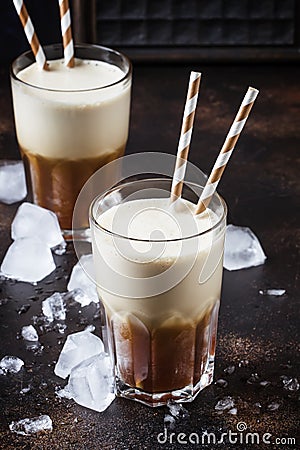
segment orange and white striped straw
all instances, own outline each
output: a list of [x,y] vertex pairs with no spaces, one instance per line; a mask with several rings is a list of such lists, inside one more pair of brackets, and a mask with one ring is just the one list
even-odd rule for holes
[[45,55],[33,26],[32,22],[30,18],[24,3],[23,0],[13,0],[14,5],[23,26],[26,36],[36,60],[37,63],[40,68],[46,70],[47,68],[47,63]]
[[177,153],[175,168],[172,181],[170,203],[172,203],[181,196],[184,178],[186,170],[188,154],[192,135],[194,119],[198,96],[201,77],[201,73],[191,71],[187,96],[184,111],[180,136]]
[[221,150],[203,190],[195,210],[195,214],[199,214],[205,211],[208,206],[215,191],[231,155],[232,154],[238,139],[249,115],[255,100],[259,92],[256,88],[249,87],[227,136]]
[[71,18],[69,4],[69,0],[59,0],[60,15],[61,21],[61,29],[63,41],[64,51],[64,61],[66,66],[71,68],[74,67],[74,48],[72,35],[71,24]]

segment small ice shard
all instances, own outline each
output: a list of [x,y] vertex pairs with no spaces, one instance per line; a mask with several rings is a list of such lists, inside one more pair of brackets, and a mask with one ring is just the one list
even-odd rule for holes
[[23,304],[17,311],[19,315],[26,313],[30,308],[32,306],[29,304]]
[[219,400],[215,406],[215,410],[220,411],[230,410],[230,409],[234,408],[234,401],[232,397],[228,396],[220,400]]
[[70,291],[66,294],[65,295],[65,299],[69,301],[78,303],[82,306],[86,306],[90,304],[91,303],[91,299],[90,298],[82,289],[78,288],[77,288]]
[[11,236],[13,240],[31,237],[38,237],[46,245],[51,248],[56,246],[62,243],[63,239],[58,220],[56,214],[51,211],[31,203],[24,202],[18,209],[11,226]]
[[57,292],[52,295],[44,300],[42,303],[42,311],[49,321],[51,322],[54,320],[65,320],[66,318],[66,311],[62,295]]
[[111,404],[115,397],[114,386],[114,379],[112,366],[110,358],[106,353],[103,352],[83,361],[72,369],[69,380],[68,388],[75,402],[83,406],[99,412],[103,411]]
[[104,347],[103,343],[100,338],[91,333],[87,331],[80,332],[68,335],[65,343],[60,354],[54,370],[56,375],[62,378],[66,378],[74,367],[79,364],[86,359],[99,354],[104,351]]
[[298,378],[289,378],[281,380],[283,381],[284,389],[294,392],[299,390],[299,383],[297,379]]
[[66,252],[67,243],[64,241],[63,241],[58,245],[56,246],[52,249],[55,254],[60,256],[65,254]]
[[175,427],[176,420],[172,415],[168,414],[166,414],[164,418],[164,423],[165,427],[169,427],[170,429],[174,429]]
[[237,408],[233,408],[229,410],[228,413],[234,415],[238,414],[237,413]]
[[1,271],[4,276],[21,281],[32,283],[36,283],[43,279],[55,269],[55,265],[51,251],[39,238],[35,237],[27,238],[18,239],[14,242],[11,245],[8,249],[1,266]]
[[179,403],[172,402],[170,399],[167,403],[170,413],[173,417],[178,418],[176,419],[188,417],[189,415],[188,411]]
[[41,356],[43,353],[44,346],[42,346],[40,342],[34,342],[26,341],[26,350],[27,350],[31,352],[35,355],[37,356]]
[[222,379],[219,379],[215,381],[215,384],[218,386],[225,388],[228,386],[228,382],[226,380]]
[[14,373],[14,374],[19,372],[24,364],[24,361],[19,358],[15,356],[5,356],[1,359],[0,364],[0,369],[2,369],[5,374],[8,373]]
[[66,329],[67,329],[67,325],[63,323],[58,323],[53,327],[54,329],[54,330],[61,334],[64,334]]
[[278,408],[280,407],[280,404],[276,402],[274,402],[270,403],[267,407],[270,411],[274,411],[279,409]]
[[222,371],[225,373],[229,375],[232,375],[230,374],[234,373],[235,369],[235,367],[236,366],[232,365],[227,367]]
[[34,342],[38,341],[39,338],[36,329],[31,325],[27,325],[29,326],[23,326],[21,332],[23,339],[27,340],[28,341]]
[[92,333],[93,332],[95,331],[95,326],[91,324],[89,325],[87,325],[84,330],[84,331],[88,331]]
[[99,303],[95,282],[91,281],[95,279],[93,261],[93,257],[91,254],[81,256],[77,264],[73,268],[69,282],[67,288],[69,292],[75,289],[81,289],[85,293],[85,297],[78,297],[77,301],[81,302],[81,306],[86,306],[92,302]]
[[11,161],[5,164],[5,163],[0,165],[0,201],[7,204],[11,204],[22,200],[26,197],[27,193],[25,175],[23,163],[22,161]]
[[261,381],[260,384],[259,382],[260,386],[265,387],[269,386],[271,383],[270,381],[264,380],[265,381]]
[[224,268],[228,270],[237,270],[261,265],[265,262],[266,256],[257,237],[255,235],[250,228],[231,225],[228,225],[226,231],[224,258]]
[[29,386],[23,388],[20,390],[20,394],[24,395],[25,394],[31,391],[31,385],[27,385]]
[[29,418],[22,419],[18,421],[13,421],[9,426],[10,430],[15,433],[21,435],[29,435],[37,433],[43,431],[52,431],[52,422],[51,418],[47,415],[42,415],[37,417]]
[[259,294],[261,295],[274,296],[281,296],[285,294],[286,292],[286,290],[284,289],[267,289],[263,290],[259,290]]
[[56,389],[56,395],[60,398],[64,398],[71,399],[72,397],[72,395],[69,390],[68,386],[67,384],[64,388],[60,389],[61,388]]
[[2,298],[4,299],[0,299],[0,306],[3,306],[8,303],[9,299],[8,301],[8,298]]

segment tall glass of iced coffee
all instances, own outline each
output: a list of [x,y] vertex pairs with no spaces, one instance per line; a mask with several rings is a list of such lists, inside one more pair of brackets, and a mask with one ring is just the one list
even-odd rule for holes
[[[84,44],[75,46],[75,68],[69,68],[64,65],[63,56],[63,49],[61,45],[51,45],[44,48],[48,64],[48,70],[40,70],[31,51],[25,53],[15,60],[11,68],[11,78],[16,131],[21,153],[25,164],[29,192],[34,202],[55,212],[66,237],[72,236],[72,215],[75,202],[80,190],[90,176],[105,164],[124,154],[128,135],[131,83],[131,64],[127,57],[117,51],[100,46]],[[78,235],[88,227],[88,218],[83,215],[81,230],[75,230]]]
[[226,223],[226,206],[222,198],[215,193],[209,207],[203,214],[194,215],[195,206],[203,188],[193,184],[185,184],[181,198],[170,206],[171,179],[154,178],[122,184],[96,198],[90,207],[90,220],[94,261],[99,296],[103,302],[107,317],[111,348],[115,361],[117,393],[121,396],[136,400],[151,406],[164,405],[168,400],[181,401],[191,401],[205,387],[211,383],[213,375],[218,315],[222,278],[224,239]]

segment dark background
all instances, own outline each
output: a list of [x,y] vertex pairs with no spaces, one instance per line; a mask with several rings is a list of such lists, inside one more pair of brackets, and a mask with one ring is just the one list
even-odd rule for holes
[[[41,301],[56,291],[64,293],[76,257],[72,244],[68,244],[66,255],[55,257],[58,268],[37,286],[0,280],[0,299],[9,299],[0,309],[0,358],[6,354],[20,356],[25,362],[25,368],[15,376],[0,376],[0,450],[115,450],[221,448],[236,450],[299,449],[299,391],[284,390],[281,377],[299,378],[299,288],[300,208],[299,163],[300,131],[299,0],[194,0],[180,1],[164,0],[98,1],[96,11],[92,15],[94,0],[73,0],[74,41],[96,41],[125,50],[134,61],[134,75],[130,132],[126,153],[160,150],[175,154],[177,146],[189,70],[200,70],[203,74],[189,160],[208,174],[217,155],[247,86],[252,85],[261,91],[218,190],[229,205],[229,223],[250,227],[260,239],[267,257],[266,263],[261,266],[233,272],[224,271],[224,277],[216,356],[215,379],[224,378],[229,382],[226,388],[213,384],[202,391],[195,401],[185,406],[189,413],[189,418],[177,422],[175,432],[194,433],[236,431],[238,422],[246,422],[248,432],[271,433],[273,438],[297,438],[297,444],[196,446],[175,444],[157,445],[157,435],[163,431],[166,408],[153,409],[119,398],[102,414],[81,407],[72,401],[58,398],[54,389],[66,383],[54,375],[53,368],[66,337],[54,330],[40,335],[40,340],[45,349],[40,356],[28,351],[23,340],[17,338],[22,326],[32,323],[32,316],[41,313]],[[15,137],[8,70],[9,61],[29,47],[11,1],[0,0],[0,159],[16,159],[20,157]],[[61,41],[57,0],[27,0],[26,3],[42,44]],[[29,437],[18,436],[10,432],[8,426],[11,421],[48,413],[53,421],[53,432]],[[87,324],[94,323],[97,335],[100,331],[100,319],[93,305],[83,309],[76,305],[67,314],[67,334],[84,329]],[[19,204],[9,205],[0,204],[0,262],[11,242],[10,225]],[[219,414],[214,409],[217,401],[229,395],[234,398],[238,411],[236,417],[227,413]],[[261,296],[259,289],[282,288],[287,291],[283,297]],[[229,376],[224,369],[235,364],[235,372]],[[20,394],[20,389],[32,385],[31,391],[25,395]],[[25,304],[29,306],[28,312],[20,314],[20,308]],[[258,381],[248,382],[253,373],[258,375]],[[258,383],[265,380],[271,382],[265,388]],[[273,411],[269,406],[275,403],[279,407]]]

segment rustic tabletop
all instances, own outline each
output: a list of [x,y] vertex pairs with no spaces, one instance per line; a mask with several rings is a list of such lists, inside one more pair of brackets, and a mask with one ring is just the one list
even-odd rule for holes
[[[41,334],[42,352],[36,354],[28,350],[23,340],[17,338],[22,326],[32,323],[32,316],[41,314],[41,301],[54,292],[64,292],[73,266],[77,260],[72,244],[68,243],[66,255],[55,255],[57,269],[37,286],[8,280],[0,281],[0,300],[0,319],[1,356],[14,355],[23,359],[26,365],[17,375],[0,375],[0,449],[58,450],[129,449],[224,448],[228,449],[269,448],[299,448],[299,391],[295,382],[291,389],[285,389],[282,376],[299,379],[299,258],[299,221],[300,67],[295,65],[185,66],[179,65],[135,66],[134,75],[130,137],[126,152],[161,151],[175,154],[178,140],[189,70],[200,70],[203,74],[199,104],[197,112],[190,155],[190,160],[205,172],[209,172],[248,85],[259,88],[260,93],[234,155],[222,179],[219,191],[226,200],[229,208],[229,223],[250,227],[259,238],[267,256],[265,264],[258,267],[231,272],[225,270],[219,324],[215,372],[215,380],[225,379],[228,385],[213,384],[202,391],[194,402],[184,405],[188,414],[177,420],[174,429],[164,429],[164,418],[168,411],[166,407],[153,409],[118,397],[104,413],[97,413],[79,406],[71,400],[58,398],[54,390],[65,383],[54,375],[53,369],[66,336],[54,330]],[[15,138],[7,68],[2,68],[0,88],[0,159],[18,159],[19,155]],[[53,432],[23,437],[10,432],[9,425],[12,421],[48,413],[53,422]],[[71,307],[67,317],[65,334],[82,330],[90,323],[96,326],[95,334],[100,331],[99,313],[94,304],[83,308],[79,304]],[[1,262],[10,242],[10,225],[19,204],[8,205],[0,204],[0,258]],[[228,396],[234,398],[237,414],[215,411],[216,402]],[[261,296],[259,291],[270,288],[283,288],[287,293],[281,297]],[[28,385],[31,389],[26,393],[19,392]]]

